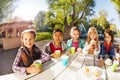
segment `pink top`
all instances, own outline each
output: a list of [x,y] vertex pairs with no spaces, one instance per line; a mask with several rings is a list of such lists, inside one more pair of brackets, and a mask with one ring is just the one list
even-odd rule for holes
[[75,41],[73,42],[72,43],[72,47],[75,47],[76,51],[79,46],[79,41]]

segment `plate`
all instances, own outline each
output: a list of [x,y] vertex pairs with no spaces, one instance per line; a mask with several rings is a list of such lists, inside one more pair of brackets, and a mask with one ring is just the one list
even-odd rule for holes
[[[100,68],[96,66],[84,66],[83,68],[77,71],[76,76],[76,80],[105,80],[106,78],[105,71]],[[100,79],[95,79],[95,78],[99,78]],[[86,68],[87,68],[87,69],[86,70]]]

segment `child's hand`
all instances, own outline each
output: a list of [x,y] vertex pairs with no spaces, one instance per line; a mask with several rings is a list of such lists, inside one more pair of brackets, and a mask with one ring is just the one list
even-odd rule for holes
[[42,67],[31,66],[26,69],[27,73],[32,73],[30,74],[36,73],[40,73],[42,71]]
[[91,46],[92,45],[95,45],[96,43],[96,41],[94,39],[90,41]]
[[103,58],[100,58],[100,60],[98,64],[101,68],[104,64],[104,62]]
[[115,54],[116,59],[120,61],[120,54],[118,53]]
[[82,49],[81,48],[77,48],[77,52],[82,53]]
[[90,48],[94,49],[98,49],[98,46],[96,41],[95,40],[91,40],[90,44]]
[[60,54],[54,53],[50,55],[52,56],[51,57],[55,58],[59,58],[60,56]]
[[94,49],[92,48],[91,47],[88,51],[89,54],[94,54]]

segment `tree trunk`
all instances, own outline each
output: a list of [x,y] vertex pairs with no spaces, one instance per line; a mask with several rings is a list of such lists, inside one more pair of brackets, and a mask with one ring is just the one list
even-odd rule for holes
[[66,40],[70,39],[70,34],[69,36],[70,30],[71,29],[67,22],[67,17],[65,17],[64,20],[64,30],[63,37],[64,41],[68,41]]
[[65,41],[69,39],[70,39],[70,29],[74,26],[76,26],[75,17],[75,3],[72,4],[73,10],[73,12],[71,16],[72,16],[72,21],[71,21],[69,26],[67,22],[67,17],[65,17],[64,22],[64,26],[65,26],[64,30],[64,34],[63,37]]
[[64,30],[64,36],[63,34],[64,41],[68,41],[66,40],[70,39],[70,31],[71,27],[69,26],[67,27],[65,27]]
[[72,4],[73,9],[72,18],[72,20],[70,24],[71,27],[76,26],[75,23],[76,10],[75,9],[75,3]]

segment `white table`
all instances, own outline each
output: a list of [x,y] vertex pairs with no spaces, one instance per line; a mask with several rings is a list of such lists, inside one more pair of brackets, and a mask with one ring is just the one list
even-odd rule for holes
[[64,66],[61,61],[60,61],[48,69],[43,72],[39,74],[34,77],[27,79],[25,80],[53,80],[61,74],[71,63],[76,57],[78,54],[73,54],[75,55],[71,54],[68,54],[69,58],[69,62],[67,66]]
[[[25,79],[33,77],[37,75],[38,74],[29,74],[29,75],[18,73],[10,73],[12,74],[8,74],[0,76],[0,80],[25,80]],[[47,62],[43,64],[43,71],[44,71],[51,67],[60,61],[61,60],[52,59],[52,60]]]
[[[69,57],[69,62],[67,66],[63,66],[63,65],[60,60],[52,59],[53,60],[43,65],[44,71],[38,74],[29,75],[25,76],[27,75],[14,74],[16,73],[12,74],[11,74],[0,77],[0,80],[19,80],[17,79],[22,80],[80,80],[79,77],[80,73],[79,75],[78,72],[83,66],[94,66],[94,60],[93,56],[89,56],[91,55],[85,57],[85,59],[83,55],[77,53],[74,55],[70,54],[68,55]],[[118,67],[117,72],[112,72],[111,70],[111,66],[106,66],[106,69],[103,67],[100,68],[103,69],[104,73],[106,71],[107,72],[108,78],[110,80],[120,80],[120,67]],[[99,65],[98,64],[98,60],[99,59],[95,58],[95,66]],[[84,61],[84,65],[83,63]]]
[[[83,60],[84,62],[84,57],[83,56],[79,54],[72,62],[58,77],[54,80],[80,80],[80,74],[78,74],[78,70],[80,70],[82,66]],[[106,66],[106,70],[105,69],[103,66],[102,68],[104,72],[106,71],[108,76],[108,79],[106,80],[120,80],[120,68],[119,66],[117,72],[112,72],[111,70],[111,66]],[[94,60],[92,56],[88,56],[85,58],[85,62],[83,66],[94,66]],[[96,66],[98,65],[98,61],[96,57],[96,64],[95,62]]]

